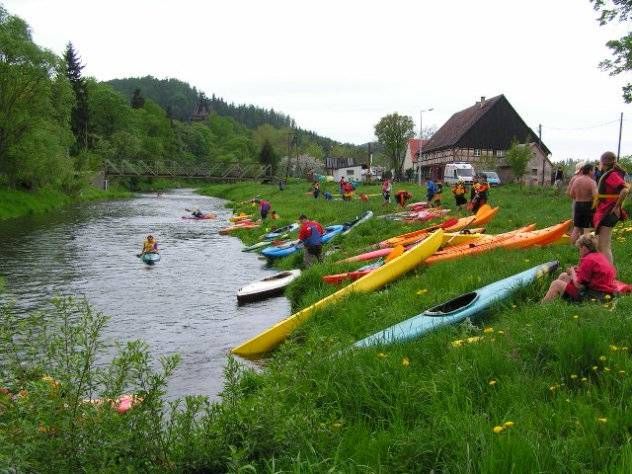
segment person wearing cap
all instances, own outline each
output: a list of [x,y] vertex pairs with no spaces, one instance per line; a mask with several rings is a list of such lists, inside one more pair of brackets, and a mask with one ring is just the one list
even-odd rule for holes
[[602,174],[599,180],[597,192],[594,198],[593,209],[594,207],[593,225],[598,236],[598,249],[613,263],[613,257],[611,247],[611,240],[613,229],[618,222],[626,219],[627,215],[622,205],[629,192],[629,185],[624,181],[626,171],[617,164],[616,154],[609,151],[602,154],[600,161],[600,169]]
[[309,220],[305,214],[299,216],[300,227],[298,235],[298,238],[304,246],[304,264],[306,268],[309,268],[315,261],[322,262],[322,237],[324,234],[324,230],[320,223]]
[[607,295],[611,296],[616,293],[617,289],[615,285],[616,269],[605,255],[597,251],[597,236],[586,234],[579,237],[575,244],[579,251],[580,260],[578,267],[571,267],[552,282],[542,302],[551,301],[559,297],[575,302],[580,302],[589,299],[604,300]]
[[580,170],[579,175],[575,175],[572,179],[567,193],[573,200],[573,219],[574,227],[571,236],[571,243],[574,244],[581,235],[589,231],[592,226],[592,205],[594,196],[597,194],[597,185],[593,178],[594,168],[593,164],[585,164]]
[[152,236],[154,235],[148,235],[145,239],[143,245],[143,249],[140,255],[138,256],[141,256],[147,253],[158,253],[158,244],[157,240]]

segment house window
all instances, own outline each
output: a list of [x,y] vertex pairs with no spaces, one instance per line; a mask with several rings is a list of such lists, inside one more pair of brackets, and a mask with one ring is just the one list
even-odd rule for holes
[[354,175],[354,171],[353,169],[350,169],[346,170],[346,175],[348,176],[352,176]]
[[476,157],[480,157],[481,155],[481,149],[474,149],[474,156]]
[[496,152],[496,156],[500,158],[500,157],[504,157],[504,150],[497,150]]
[[536,168],[532,168],[531,173],[532,171],[532,176],[537,177],[538,175],[538,169]]

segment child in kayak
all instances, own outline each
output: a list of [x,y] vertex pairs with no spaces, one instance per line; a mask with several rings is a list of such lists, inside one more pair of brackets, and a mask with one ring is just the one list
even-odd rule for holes
[[452,188],[452,192],[454,196],[456,205],[458,210],[461,211],[463,210],[463,206],[467,204],[467,199],[465,198],[466,190],[465,186],[463,182],[459,180]]
[[607,296],[615,294],[617,290],[615,285],[616,269],[608,259],[601,253],[597,251],[597,237],[585,233],[577,239],[576,245],[579,250],[580,259],[578,267],[570,267],[567,272],[562,273],[556,280],[552,282],[542,302],[551,301],[559,297],[575,302],[579,302],[589,299],[603,300]]
[[298,218],[301,225],[298,235],[298,239],[304,244],[304,264],[306,268],[310,267],[315,261],[322,262],[322,237],[324,234],[324,230],[320,223],[308,220],[306,215],[303,214]]
[[137,256],[142,257],[144,254],[149,253],[158,253],[158,244],[157,240],[152,236],[154,235],[148,235],[144,241],[143,245],[143,249],[142,252]]

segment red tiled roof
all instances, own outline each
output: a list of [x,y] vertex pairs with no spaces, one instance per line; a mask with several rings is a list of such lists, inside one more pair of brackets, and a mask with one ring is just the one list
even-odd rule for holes
[[[408,147],[410,148],[412,160],[413,163],[416,163],[417,159],[416,155],[419,151],[420,139],[419,139],[412,138],[408,140]],[[425,148],[426,147],[430,140],[426,139],[423,139],[422,146],[422,153]]]

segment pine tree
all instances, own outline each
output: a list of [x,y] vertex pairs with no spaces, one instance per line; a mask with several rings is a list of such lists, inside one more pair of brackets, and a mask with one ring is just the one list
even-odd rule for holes
[[141,108],[145,105],[145,100],[141,94],[140,88],[136,88],[134,91],[133,96],[131,100],[131,104],[132,108],[137,109]]
[[72,87],[76,102],[71,114],[71,127],[76,140],[74,154],[88,147],[88,125],[89,117],[88,102],[86,82],[81,73],[85,66],[80,63],[80,59],[75,51],[71,42],[69,42],[64,53],[64,58],[66,66],[66,75]]
[[259,154],[259,161],[261,164],[269,166],[268,172],[268,176],[273,176],[276,170],[277,164],[278,166],[279,159],[272,145],[268,139],[266,139],[263,144]]

